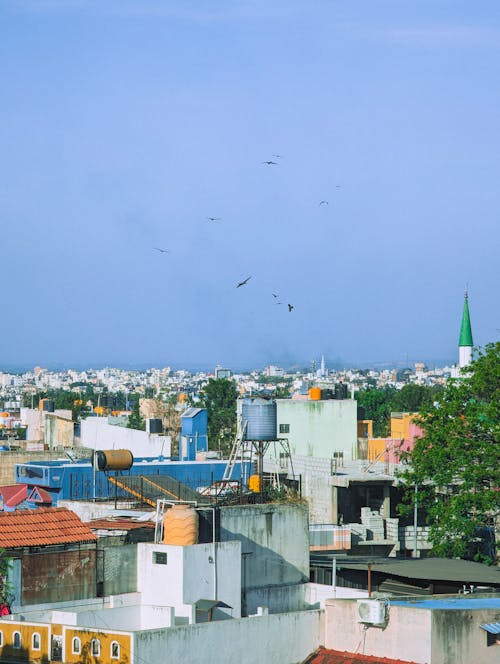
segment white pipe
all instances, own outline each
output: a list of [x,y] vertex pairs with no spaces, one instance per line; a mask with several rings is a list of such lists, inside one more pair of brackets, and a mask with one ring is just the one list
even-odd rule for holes
[[215,507],[212,508],[213,514],[213,529],[212,527],[213,535],[213,564],[214,568],[213,573],[214,595],[214,601],[218,600],[217,599],[217,568],[216,545],[216,516]]

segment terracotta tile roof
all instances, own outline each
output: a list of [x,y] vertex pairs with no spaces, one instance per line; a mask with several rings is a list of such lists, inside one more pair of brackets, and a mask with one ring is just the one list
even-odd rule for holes
[[84,524],[76,514],[64,507],[55,508],[50,507],[31,510],[19,510],[15,512],[0,512],[0,548],[12,548],[26,546],[38,546],[71,543],[79,543],[96,541],[96,537],[85,523]]
[[16,484],[14,485],[4,486],[0,487],[0,494],[3,500],[5,506],[11,507],[15,507],[25,500],[26,500],[27,496],[27,484]]
[[329,650],[324,648],[320,648],[302,663],[305,664],[416,664],[415,662],[411,662],[380,657]]

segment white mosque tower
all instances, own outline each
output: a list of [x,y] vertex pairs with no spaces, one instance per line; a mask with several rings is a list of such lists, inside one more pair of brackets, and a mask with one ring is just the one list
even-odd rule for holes
[[459,369],[470,365],[472,358],[472,353],[473,343],[469,312],[468,303],[468,293],[466,290],[465,295],[462,319],[459,342]]

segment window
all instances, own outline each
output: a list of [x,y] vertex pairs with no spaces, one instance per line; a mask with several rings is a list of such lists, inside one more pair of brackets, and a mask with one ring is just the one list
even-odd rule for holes
[[80,654],[81,652],[81,642],[79,638],[78,637],[74,637],[72,641],[72,654]]
[[166,565],[167,563],[167,554],[166,552],[162,552],[154,551],[153,554],[153,563],[155,564],[159,564]]
[[13,633],[13,648],[16,649],[21,649],[21,633],[17,631]]
[[40,634],[38,633],[33,633],[32,638],[32,650],[40,650],[41,648]]
[[97,639],[92,639],[91,646],[91,654],[96,657],[100,656],[100,641]]
[[4,632],[0,631],[0,647],[4,646],[3,645],[3,633]]
[[112,659],[119,659],[120,655],[120,648],[119,643],[115,641],[111,643],[111,645],[110,654]]
[[288,424],[280,424],[279,427],[279,433],[289,433],[290,431],[290,425]]

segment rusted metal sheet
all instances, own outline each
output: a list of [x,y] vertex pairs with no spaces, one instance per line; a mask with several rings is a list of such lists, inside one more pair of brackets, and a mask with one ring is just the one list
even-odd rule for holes
[[22,576],[22,583],[21,599],[22,604],[44,603],[84,599],[96,596],[96,545],[87,545],[74,550],[67,550],[56,552],[29,553],[23,555],[21,564]]

